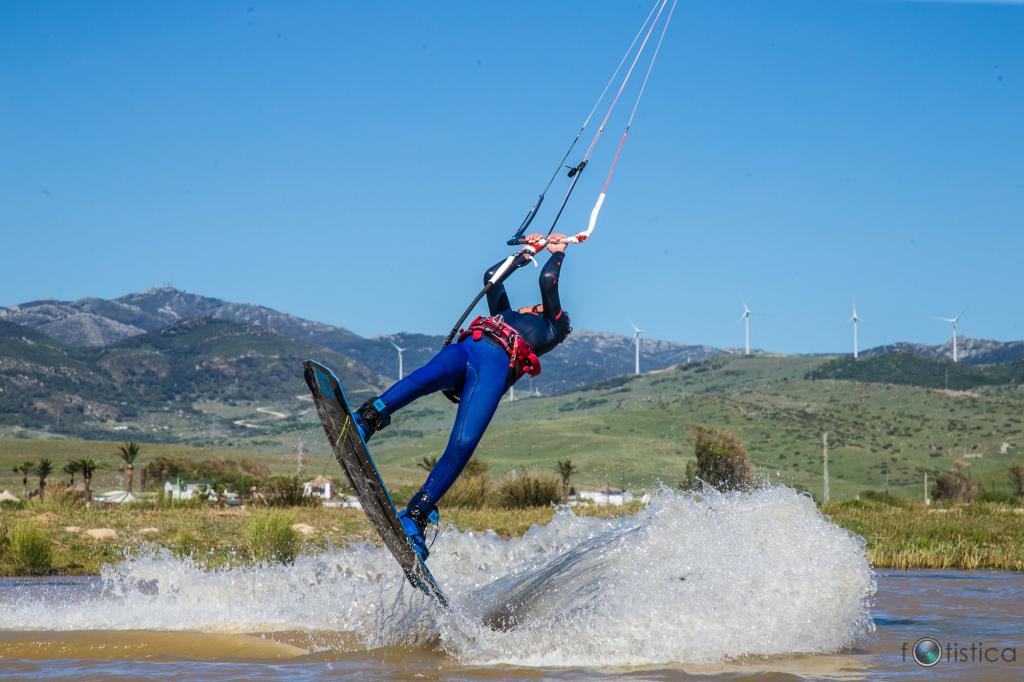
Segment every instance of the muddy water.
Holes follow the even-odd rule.
[[[0,678],[93,679],[507,679],[880,679],[1021,680],[1024,670],[1017,661],[969,661],[971,643],[984,646],[977,658],[1009,658],[1011,646],[1024,652],[1024,575],[998,573],[872,572],[864,559],[862,541],[827,522],[807,499],[783,488],[748,495],[695,499],[667,492],[634,517],[586,520],[566,513],[514,540],[447,529],[436,542],[431,565],[455,606],[444,612],[404,584],[385,552],[368,544],[340,547],[289,566],[240,567],[212,572],[158,552],[106,568],[101,578],[0,581]],[[925,635],[965,650],[927,670],[918,666],[909,655],[915,641]],[[513,627],[504,633],[482,625],[481,615],[514,598]]]

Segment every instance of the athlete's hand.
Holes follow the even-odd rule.
[[[538,233],[533,233],[526,236],[525,240],[527,244],[533,247],[538,251],[545,245],[545,235]],[[534,254],[528,250],[524,250],[524,255],[527,261],[532,260]]]
[[[547,250],[552,254],[564,252],[567,246],[568,238],[565,234],[559,233],[553,233],[548,238],[546,246]]]

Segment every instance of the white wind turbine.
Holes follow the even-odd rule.
[[[403,356],[403,352],[408,349],[400,347],[391,340],[391,345],[396,349],[398,358],[398,379],[401,380],[404,378]]]
[[[953,358],[953,362],[958,362],[958,322],[964,313],[968,309],[964,307],[964,310],[956,316],[952,318],[944,318],[938,317],[935,319],[950,323],[952,328]]]
[[[858,326],[860,318],[857,313],[855,301],[854,299],[852,309],[852,314],[848,321],[852,323],[853,327],[853,355],[854,359],[858,359]]]
[[[640,357],[641,335],[645,331],[637,327],[632,321],[630,323],[634,330],[633,340],[633,344],[635,347],[635,374],[640,375]]]
[[[750,329],[749,320],[753,312],[743,300],[743,312],[740,318],[744,323],[745,351],[744,355],[750,355]]]

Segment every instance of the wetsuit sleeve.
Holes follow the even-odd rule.
[[[558,282],[560,275],[560,269],[565,256],[564,252],[552,254],[540,273],[540,287],[543,306],[543,315],[551,322],[557,322],[562,318],[563,314],[558,292]]]
[[[497,315],[503,313],[511,308],[509,300],[503,282],[497,282],[487,291],[487,301],[490,315]],[[504,262],[504,258],[489,268],[485,273],[483,280],[485,285]]]

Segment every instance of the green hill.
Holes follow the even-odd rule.
[[[904,352],[892,352],[886,354],[862,358],[855,360],[851,357],[836,358],[815,369],[817,378],[824,378],[879,383],[900,384],[934,388],[947,388],[951,390],[969,390],[985,386],[1024,384],[1024,360],[1005,364],[971,365]]]
[[[561,396],[503,403],[476,456],[489,462],[496,475],[520,466],[552,472],[556,461],[568,457],[579,465],[578,482],[585,485],[608,483],[650,487],[659,480],[672,484],[681,479],[693,451],[692,427],[699,424],[728,430],[745,441],[761,475],[821,492],[821,433],[830,432],[830,464],[833,498],[849,497],[867,488],[884,489],[887,474],[892,491],[919,497],[925,471],[933,477],[967,452],[983,454],[972,462],[974,471],[1007,490],[1005,467],[1021,458],[1024,447],[1024,403],[1019,394],[967,395],[912,386],[816,379],[829,358],[757,357],[721,357],[635,377],[624,377]],[[374,445],[386,474],[398,481],[418,482],[424,473],[414,467],[419,458],[436,454],[444,447],[451,410],[438,400],[419,406],[412,415],[397,415],[390,431],[383,431]],[[311,435],[310,443],[319,443],[318,435]],[[1009,455],[999,453],[1007,442]]]

